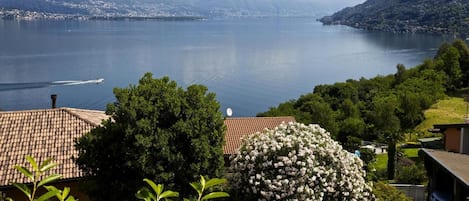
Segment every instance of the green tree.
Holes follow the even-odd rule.
[[[461,70],[463,74],[463,87],[469,87],[469,48],[466,43],[462,40],[461,39],[457,39],[452,43],[453,47],[454,47],[458,50],[460,57],[459,61]]]
[[[456,90],[462,86],[462,82],[463,76],[459,62],[460,56],[458,49],[452,46],[449,47],[445,49],[445,51],[436,59],[441,61],[437,68],[442,71],[445,72],[448,77],[447,78],[446,84],[446,88],[452,91]]]
[[[335,112],[331,108],[329,104],[319,95],[314,93],[303,95],[296,101],[295,108],[302,112],[307,120],[307,124],[318,124],[330,132],[334,136],[336,136],[338,128],[335,117]]]
[[[373,101],[374,109],[372,116],[375,131],[379,134],[388,145],[388,161],[387,163],[388,179],[394,179],[395,167],[396,145],[399,140],[402,136],[400,125],[400,120],[397,115],[398,107],[399,106],[397,97],[393,95],[391,95],[384,97],[378,97]]]
[[[408,72],[403,64],[398,64],[396,67],[397,71],[394,75],[395,85],[399,84],[403,82],[409,77]]]
[[[82,170],[88,175],[93,177],[94,184],[90,188],[90,195],[97,200],[135,200],[133,195],[138,189],[143,178],[148,178],[159,183],[165,183],[172,189],[185,193],[191,190],[186,184],[194,180],[200,175],[207,175],[211,177],[219,177],[223,169],[223,148],[225,127],[224,127],[222,115],[219,110],[219,104],[215,98],[215,94],[207,92],[207,88],[200,85],[191,85],[185,90],[177,86],[176,82],[170,80],[167,76],[160,79],[154,79],[151,73],[147,73],[140,80],[138,85],[131,85],[126,88],[115,88],[114,93],[117,100],[116,104],[109,104],[105,113],[112,115],[112,120],[105,121],[102,126],[95,129],[78,140],[76,147],[79,152],[77,162]]]

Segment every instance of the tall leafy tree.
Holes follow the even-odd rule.
[[[452,44],[458,51],[460,56],[459,61],[461,70],[463,74],[463,86],[461,87],[469,87],[469,48],[463,40],[459,39],[456,39]]]
[[[448,90],[454,91],[461,87],[462,86],[463,78],[463,74],[461,70],[461,67],[459,62],[460,56],[458,49],[452,46],[448,47],[448,49],[447,47],[437,59],[437,61],[441,61],[437,67],[440,71],[441,70],[446,73],[447,76],[446,87]]]
[[[334,137],[337,134],[338,126],[335,120],[335,112],[331,108],[331,107],[322,97],[317,94],[313,93],[308,93],[310,94],[303,95],[296,101],[295,107],[304,115],[306,120],[308,124],[318,124],[330,132]]]
[[[143,178],[148,178],[159,183],[167,184],[170,188],[184,193],[190,191],[188,183],[198,178],[199,175],[206,175],[210,177],[219,177],[223,169],[223,159],[224,127],[222,115],[219,110],[219,104],[215,98],[215,94],[207,92],[207,88],[200,85],[192,85],[185,90],[167,77],[159,79],[154,79],[151,73],[147,73],[140,80],[138,85],[131,85],[126,88],[117,88],[113,90],[118,102],[108,105],[106,113],[112,116],[112,120],[105,121],[102,126],[95,129],[78,140],[76,147],[79,152],[77,162],[87,175],[92,176],[92,184],[90,188],[90,195],[97,200],[135,200],[134,194],[140,186]]]
[[[400,120],[396,114],[397,114],[399,104],[398,99],[395,95],[387,95],[389,96],[377,97],[373,100],[374,111],[371,116],[375,127],[375,131],[379,134],[388,145],[388,161],[387,163],[388,179],[393,179],[395,171],[395,165],[396,145],[402,136],[400,126]]]

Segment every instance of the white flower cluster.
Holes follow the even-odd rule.
[[[272,130],[267,130],[263,133],[256,133],[243,139],[243,144],[238,153],[232,160],[231,169],[233,176],[231,183],[241,193],[255,197],[259,200],[280,200],[303,201],[330,200],[375,200],[370,186],[364,180],[365,173],[362,169],[362,162],[359,158],[344,150],[337,142],[332,139],[327,131],[317,125],[306,125],[298,123],[285,123]]]

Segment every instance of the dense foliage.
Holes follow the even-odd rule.
[[[340,145],[330,137],[329,133],[317,125],[306,125],[299,123],[282,124],[275,129],[251,135],[245,138],[239,151],[232,161],[231,168],[234,175],[230,185],[245,197],[241,200],[247,200],[251,198],[257,200],[374,200],[371,188],[365,181],[365,173],[362,168],[363,164],[358,157],[342,149]]]
[[[118,103],[108,105],[106,113],[112,116],[112,120],[105,121],[102,127],[97,128],[80,138],[76,145],[79,154],[77,162],[82,170],[88,175],[94,178],[90,188],[90,195],[97,200],[135,200],[134,194],[140,186],[143,178],[148,178],[158,183],[167,184],[169,188],[185,193],[191,190],[187,183],[196,179],[201,175],[207,175],[211,177],[219,177],[223,169],[223,146],[225,129],[222,116],[219,110],[219,105],[213,93],[207,93],[207,88],[200,85],[193,85],[184,90],[168,78],[154,79],[151,74],[147,72],[140,80],[138,85],[132,85],[126,88],[117,88],[113,90]]]
[[[454,0],[450,1],[444,0],[413,0],[409,1],[397,0],[369,0],[354,7],[346,8],[329,16],[324,17],[320,20],[326,24],[339,24],[346,25],[358,28],[373,30],[380,30],[394,32],[415,32],[445,34],[449,33],[463,35],[467,34],[469,30],[468,16],[469,12],[469,2],[465,0]]]
[[[373,192],[375,195],[378,201],[409,201],[413,200],[411,198],[406,196],[405,194],[394,187],[382,182],[375,182],[373,188]]]
[[[292,115],[300,122],[307,124],[316,123],[330,132],[334,138],[340,142],[347,150],[352,152],[358,148],[360,140],[378,141],[389,145],[389,178],[392,179],[394,175],[394,168],[395,144],[403,138],[404,134],[409,132],[424,119],[423,112],[438,100],[446,96],[446,93],[453,93],[469,84],[469,49],[463,41],[457,40],[450,44],[443,44],[434,58],[427,60],[422,64],[408,70],[404,65],[398,64],[396,73],[392,75],[374,77],[370,79],[348,80],[344,82],[326,85],[319,85],[315,87],[313,92],[303,95],[296,100],[290,100],[257,115],[260,116],[269,116]]]

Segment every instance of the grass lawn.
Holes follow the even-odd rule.
[[[418,150],[419,152],[420,148],[406,148],[401,150],[403,151],[403,152],[406,157],[411,158],[418,158]]]
[[[376,160],[373,164],[372,162],[372,167],[373,167],[377,170],[383,170],[387,169],[387,160],[388,158],[387,153],[383,153],[385,154],[377,154],[376,156]]]
[[[425,120],[420,124],[416,128],[416,130],[424,134],[424,136],[431,135],[427,130],[433,128],[434,123],[435,124],[463,123],[466,112],[466,104],[462,98],[451,97],[446,99],[438,101],[436,104],[432,105],[430,109],[429,109],[424,112]]]
[[[385,170],[387,167],[387,162],[388,158],[387,153],[383,153],[385,154],[377,154],[376,157],[376,161],[370,165],[373,167],[377,170]],[[406,149],[402,149],[403,153],[409,158],[418,158],[418,154],[419,148],[404,148]]]

